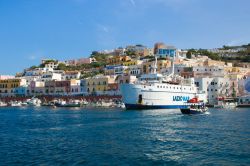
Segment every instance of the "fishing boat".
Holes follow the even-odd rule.
[[[208,109],[209,108],[205,107],[205,103],[203,101],[199,101],[198,98],[194,97],[196,98],[193,98],[189,100],[185,103],[184,107],[180,109],[183,114],[200,114],[205,113]]]

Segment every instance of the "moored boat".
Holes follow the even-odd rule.
[[[7,103],[0,101],[0,107],[6,107],[7,105]]]
[[[81,105],[81,104],[79,100],[70,100],[69,102],[63,101],[59,101],[55,103],[55,106],[58,107],[80,107]]]
[[[28,99],[26,102],[28,107],[29,106],[33,106],[37,107],[41,106],[41,100],[37,98],[33,97],[34,98]]]
[[[22,102],[18,101],[12,101],[8,104],[12,107],[22,107]]]
[[[189,100],[188,99],[187,103],[185,103],[184,107],[180,109],[183,114],[200,114],[204,113],[208,110],[207,107],[206,108],[204,102],[198,100],[198,98],[193,98]]]

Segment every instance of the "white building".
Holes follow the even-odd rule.
[[[80,79],[81,73],[78,71],[68,71],[64,72],[64,74],[62,75],[62,79],[65,80],[76,79]]]
[[[30,96],[37,96],[45,94],[45,82],[39,81],[31,81],[27,89],[27,95]]]
[[[142,74],[142,70],[140,65],[135,65],[131,66],[128,66],[127,71],[128,69],[128,73],[129,75],[140,76]]]
[[[224,67],[220,66],[194,66],[193,69],[194,74],[195,72],[195,77],[223,77],[225,73],[224,71]]]
[[[231,97],[236,96],[237,92],[237,85],[234,84],[234,82],[227,78],[219,77],[215,77],[217,78],[195,78],[195,83],[199,89],[199,90],[204,91],[205,91],[206,95],[207,95],[208,103],[212,105],[216,105],[218,102],[218,98],[221,97]]]
[[[24,72],[24,76],[39,76],[49,71],[48,69],[44,68],[37,68],[33,69],[26,69]]]
[[[186,58],[186,55],[188,51],[186,50],[177,49],[176,54],[177,54],[177,58],[183,59]]]
[[[62,80],[62,75],[57,73],[51,73],[50,72],[43,74],[41,77],[41,81],[46,82],[47,81],[51,81],[55,80],[58,81]]]
[[[78,95],[83,94],[81,91],[81,80],[74,80],[76,79],[70,81],[70,83],[71,92],[69,93],[72,95]]]

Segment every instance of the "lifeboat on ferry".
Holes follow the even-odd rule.
[[[193,98],[187,101],[189,103],[198,103],[199,101],[200,100],[196,97]]]

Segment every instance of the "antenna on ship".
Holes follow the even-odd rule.
[[[171,62],[172,64],[172,71],[171,75],[174,75],[174,65],[175,55],[174,55]]]
[[[155,61],[153,70],[153,74],[156,74],[157,72],[157,56],[155,56]]]

